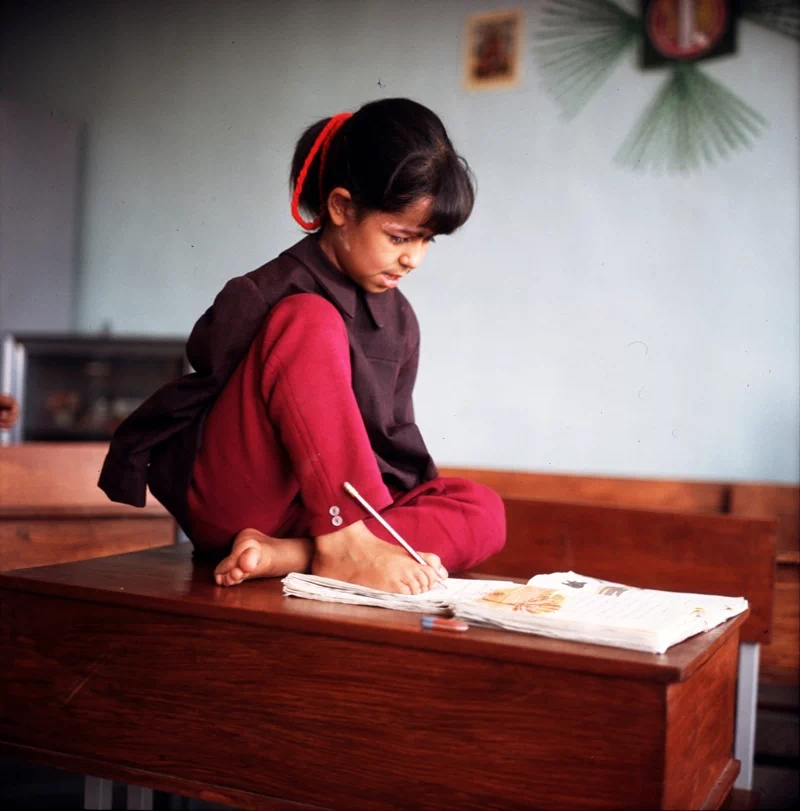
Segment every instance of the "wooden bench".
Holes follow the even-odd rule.
[[[29,443],[0,447],[0,571],[72,561],[161,546],[176,542],[176,524],[161,504],[148,494],[148,506],[139,509],[111,502],[97,486],[97,479],[107,448],[106,443]]]

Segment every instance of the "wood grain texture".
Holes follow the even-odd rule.
[[[66,562],[151,548],[175,543],[176,525],[163,506],[150,496],[147,507],[140,509],[111,502],[97,486],[99,471],[108,447],[107,443],[26,443],[0,448],[0,571]]]
[[[0,519],[0,571],[56,564],[164,546],[175,543],[175,524],[171,517],[155,517],[143,516],[130,518],[103,518],[81,517],[52,519],[40,518]]]
[[[110,510],[116,515],[136,515],[144,511],[157,515],[167,515],[166,511],[148,491],[148,507],[140,509],[126,505],[112,503],[96,485],[109,443],[92,443],[24,443],[0,448],[0,515],[5,508],[20,516],[29,507],[41,512],[70,510],[91,510],[97,508],[108,516]]]
[[[761,650],[760,682],[768,684],[800,685],[800,488],[781,485],[740,484],[732,487],[731,511],[741,515],[775,518],[778,522],[776,582],[774,605],[774,630],[771,644]]]
[[[681,511],[722,513],[727,511],[730,485],[724,482],[714,482],[575,475],[484,469],[447,467],[440,470],[441,475],[467,478],[489,486],[503,497],[596,504]]]
[[[800,565],[780,565],[777,569],[777,575],[774,610],[774,630],[772,643],[761,650],[760,678],[767,683],[789,685],[800,685]]]
[[[401,659],[390,647],[251,627],[232,629],[219,622],[151,615],[120,608],[104,609],[102,618],[59,598],[27,598],[19,593],[13,603],[16,654],[6,648],[15,677],[3,693],[10,699],[0,727],[0,739],[44,748],[56,741],[74,756],[107,758],[150,771],[184,775],[191,780],[342,809],[396,807],[400,800],[415,808],[491,807],[501,797],[513,808],[531,807],[524,797],[556,797],[562,792],[584,807],[640,807],[649,805],[660,789],[657,730],[652,729],[661,707],[654,688],[575,675],[575,684],[592,710],[594,734],[587,730],[585,719],[574,707],[558,729],[548,711],[575,698],[563,679],[541,669],[531,681],[524,667],[467,659],[470,666],[436,651]],[[620,781],[632,770],[645,775],[645,784],[632,787],[623,799],[606,775]],[[622,718],[608,705],[614,693],[636,712]],[[451,774],[471,775],[460,788],[447,786]],[[601,731],[613,727],[626,737],[623,746]],[[181,740],[189,745],[160,748],[153,742]],[[574,754],[579,740],[592,748],[584,756]],[[56,614],[66,634],[51,627]],[[538,764],[534,773],[522,764]]]
[[[627,652],[562,642],[556,656],[519,656],[522,635],[476,629],[458,637],[421,632],[416,615],[282,598],[268,580],[225,591],[208,584],[209,570],[199,567],[187,577],[186,560],[170,548],[0,576],[0,657],[9,665],[0,671],[0,738],[7,753],[62,765],[94,764],[99,775],[137,774],[136,783],[204,796],[257,808],[280,808],[278,800],[337,809],[564,808],[657,808],[683,795],[681,786],[692,785],[695,797],[710,787],[699,807],[710,807],[726,769],[718,764],[719,735],[713,724],[682,744],[692,776],[674,777],[667,751],[674,714],[702,712],[694,703],[719,694],[717,683],[734,677],[735,662],[726,652],[738,644],[737,621],[672,649],[704,645],[712,655],[693,654],[699,662],[677,692],[680,682],[655,679],[670,656],[646,656],[653,668],[618,667],[616,673],[599,673],[587,651],[594,648],[610,659]],[[161,570],[146,587],[141,572],[130,576],[124,591],[107,575],[141,565]],[[225,597],[208,612],[197,614],[197,606],[209,606],[210,589]],[[548,640],[532,641],[546,651]],[[733,730],[730,716],[721,726]]]
[[[783,485],[753,484],[734,484],[731,489],[731,501],[730,510],[732,514],[744,516],[769,518],[778,520],[777,561],[785,560],[789,562],[797,561],[800,554],[800,487]]]
[[[706,801],[718,807],[728,794],[739,770],[738,762],[732,760],[738,647],[737,640],[730,638],[715,657],[706,664],[702,671],[702,677],[668,687],[667,719],[666,770],[664,806],[671,808],[700,808]],[[716,786],[709,779],[724,775],[729,782]],[[706,764],[706,769],[698,769],[694,766],[698,760]]]
[[[771,639],[775,564],[775,521],[686,513],[673,513],[600,506],[505,498],[508,542],[503,550],[475,569],[501,575],[530,577],[533,573],[573,570],[583,574],[648,588],[746,597],[750,603],[750,616],[742,631],[743,640],[765,643]]]
[[[658,656],[616,648],[568,642],[530,635],[473,628],[466,634],[434,634],[420,630],[418,614],[282,597],[282,586],[277,580],[258,580],[247,583],[246,587],[226,588],[214,586],[211,565],[193,565],[189,545],[180,544],[153,550],[82,561],[78,563],[0,573],[0,589],[76,599],[103,606],[118,605],[144,610],[315,634],[331,634],[348,638],[425,650],[571,670],[598,675],[621,675],[664,683],[685,680],[704,665],[722,643],[728,633],[746,622],[744,614],[709,632],[689,639]]]
[[[778,554],[800,553],[800,486],[771,483],[680,480],[562,474],[472,468],[440,467],[441,475],[468,478],[491,487],[503,497],[599,504],[614,506],[685,512],[705,512],[775,519],[779,521]]]

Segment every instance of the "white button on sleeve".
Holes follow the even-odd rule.
[[[337,527],[343,524],[343,520],[340,515],[335,515],[331,520],[332,524]]]

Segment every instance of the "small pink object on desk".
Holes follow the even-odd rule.
[[[463,632],[469,630],[469,625],[463,621],[435,616],[423,616],[420,621],[422,629],[427,630],[438,630],[456,632]]]

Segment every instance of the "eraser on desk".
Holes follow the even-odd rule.
[[[425,630],[440,630],[456,632],[463,632],[468,630],[469,626],[467,623],[453,619],[434,616],[423,616],[420,621],[421,627]]]

